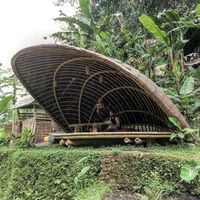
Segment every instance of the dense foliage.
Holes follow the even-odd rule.
[[[17,115],[16,111],[12,109],[12,106],[16,103],[17,99],[18,98],[26,94],[28,94],[27,93],[20,83],[19,81],[14,74],[11,68],[6,68],[0,65],[0,129],[1,129],[4,122],[12,122],[17,120]]]
[[[94,154],[87,152],[81,152],[71,151],[67,152],[62,150],[61,151],[57,150],[53,151],[52,150],[42,151],[33,150],[29,151],[1,150],[0,156],[1,160],[0,165],[1,165],[0,182],[1,186],[0,193],[0,199],[24,199],[71,199],[72,195],[73,197],[79,189],[85,187],[94,182],[100,166],[99,162],[100,156],[98,153]],[[86,168],[89,167],[89,170]]]
[[[1,169],[0,174],[0,199],[19,199],[38,199],[88,199],[92,191],[97,198],[100,193],[108,191],[111,183],[114,188],[125,188],[135,192],[145,193],[148,189],[153,189],[162,190],[162,195],[168,195],[176,191],[186,191],[200,196],[200,190],[199,186],[200,180],[198,175],[190,184],[181,180],[180,175],[180,168],[183,163],[189,163],[195,159],[199,164],[199,148],[195,149],[189,148],[184,149],[172,148],[152,148],[148,149],[131,147],[111,148],[93,149],[78,149],[68,150],[59,148],[23,150],[17,149],[0,149],[0,165]],[[103,180],[109,185],[97,183]],[[147,195],[152,195],[146,192]]]

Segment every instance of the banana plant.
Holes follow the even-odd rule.
[[[11,107],[12,100],[12,96],[7,96],[3,98],[0,100],[0,127],[2,127],[3,123],[4,122],[10,118],[11,117],[8,117],[12,115],[10,107]]]
[[[0,114],[4,113],[8,108],[12,100],[12,96],[6,96],[8,97],[4,97],[4,98],[0,100]]]
[[[177,120],[176,118],[170,117],[169,116],[169,120],[173,126],[174,128],[175,126],[176,130],[175,132],[171,134],[170,139],[170,140],[178,142],[180,142],[180,143],[183,148],[184,144],[184,141],[189,140],[193,139],[191,140],[194,141],[199,141],[200,137],[199,139],[199,132],[200,130],[198,129],[186,128],[182,128],[180,124]]]
[[[180,98],[182,106],[186,112],[186,115],[188,115],[189,111],[189,107],[191,100],[193,100],[194,97],[195,99],[195,93],[196,95],[199,91],[200,93],[200,88],[194,89],[194,84],[195,82],[193,77],[191,76],[187,78],[186,78],[181,88],[180,89]]]
[[[17,99],[17,96],[20,96],[26,94],[26,92],[25,90],[10,68],[7,68],[7,69],[0,66],[0,127],[1,127],[4,121],[14,121],[17,119],[17,115],[16,110],[11,109],[12,104],[15,104]]]
[[[94,19],[91,13],[90,8],[90,4],[89,0],[79,0],[79,2],[80,12],[74,16],[70,17],[66,15],[61,11],[60,12],[60,17],[59,17],[54,20],[64,23],[64,30],[61,31],[53,34],[52,35],[53,38],[69,43],[76,46],[87,48],[87,46],[92,46],[101,53],[105,55],[106,55],[120,59],[121,57],[113,41],[113,40],[112,36],[108,33],[105,32],[102,27],[101,24],[97,24]]]
[[[183,113],[191,123],[190,118],[193,117],[200,107],[199,96],[200,92],[200,88],[195,88],[195,80],[193,76],[188,76],[190,77],[186,77],[178,93],[173,90],[173,88],[170,89],[170,88],[164,90],[173,101],[179,105]]]
[[[200,19],[199,18],[199,10],[200,4],[198,4],[195,10],[195,12],[187,13],[184,17],[180,17],[178,12],[175,10],[165,10],[161,13],[159,13],[157,17],[157,21],[161,21],[162,22],[160,26],[158,26],[154,20],[150,17],[144,14],[142,14],[139,18],[139,20],[144,27],[152,34],[155,39],[163,45],[163,51],[167,53],[169,66],[170,66],[175,79],[177,93],[180,89],[180,82],[181,78],[179,73],[177,73],[177,67],[180,67],[181,71],[184,66],[181,58],[183,58],[183,48],[189,40],[184,40],[183,37],[184,33],[189,29],[187,28],[195,28],[200,29],[200,23],[196,22],[196,18]]]

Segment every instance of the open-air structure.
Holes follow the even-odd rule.
[[[66,133],[58,134],[54,134],[54,138],[66,140],[65,141],[89,139],[91,141],[110,139],[118,139],[131,142],[136,138],[142,139],[149,138],[169,138],[173,129],[170,125],[168,117],[172,117],[176,118],[182,127],[190,127],[185,119],[169,98],[162,92],[158,86],[147,77],[134,68],[117,60],[107,57],[91,51],[70,46],[51,44],[53,45],[40,45],[26,48],[20,51],[13,57],[12,62],[13,70],[19,79],[29,92],[39,104],[54,120],[63,130]],[[106,132],[104,121],[108,118],[109,110],[113,110],[119,117],[121,122],[121,130],[116,132]],[[99,127],[94,132],[93,125],[95,124]]]

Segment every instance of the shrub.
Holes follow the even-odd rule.
[[[0,199],[7,200],[15,200],[20,199],[27,200],[34,199],[32,200],[55,199],[63,200],[78,199],[87,199],[87,195],[92,192],[99,198],[105,192],[109,190],[105,183],[117,188],[132,190],[140,192],[153,188],[156,184],[162,191],[162,195],[166,195],[174,191],[187,191],[200,196],[200,179],[198,175],[191,183],[181,182],[180,173],[182,165],[197,156],[196,163],[200,163],[199,156],[199,148],[193,149],[180,149],[180,151],[171,148],[159,149],[155,148],[151,149],[136,149],[128,147],[117,150],[117,154],[109,148],[97,149],[99,150],[82,148],[78,149],[65,149],[61,148],[43,149],[0,149]],[[101,185],[100,181],[104,181]]]
[[[7,136],[5,132],[4,131],[0,131],[0,146],[5,146],[6,144]]]

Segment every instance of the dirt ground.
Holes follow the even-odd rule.
[[[130,193],[131,192],[122,191],[118,191],[120,192],[116,192],[115,194],[103,196],[105,197],[101,200],[139,200],[142,198],[140,197],[136,194]],[[173,196],[167,198],[163,198],[163,200],[200,200],[200,197],[196,197],[189,194],[176,194],[172,195]]]
[[[173,195],[170,197],[165,200],[200,200],[200,197],[196,197],[189,194],[176,194],[174,195]]]
[[[101,200],[140,200],[140,198],[135,194],[124,191],[118,191],[120,192],[115,192],[117,193],[110,195],[106,196]]]

